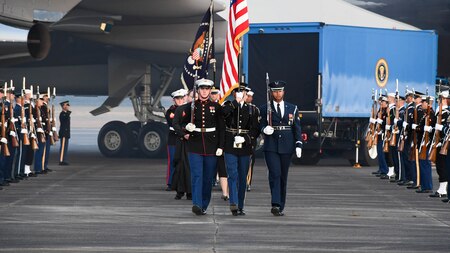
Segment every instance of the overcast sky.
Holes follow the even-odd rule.
[[[0,41],[22,41],[26,40],[28,30],[19,29],[0,24]]]

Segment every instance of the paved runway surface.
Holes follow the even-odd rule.
[[[232,217],[227,204],[220,199],[221,191],[214,188],[213,199],[207,215],[198,217],[191,213],[191,201],[174,199],[175,192],[164,192],[165,172],[166,166],[164,160],[126,159],[105,159],[96,152],[88,153],[72,154],[70,167],[53,166],[54,172],[12,185],[0,191],[0,252],[192,252],[446,252],[450,252],[450,205],[369,175],[375,168],[352,169],[342,160],[323,161],[319,166],[292,166],[289,173],[287,206],[284,217],[274,217],[270,212],[270,197],[265,166],[262,158],[257,163],[253,190],[248,193],[246,203],[246,216]]]

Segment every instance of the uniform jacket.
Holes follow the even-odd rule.
[[[173,127],[179,136],[184,136],[185,134],[189,134],[189,138],[187,142],[187,151],[193,153],[204,155],[215,155],[217,148],[224,148],[224,121],[222,113],[222,108],[218,103],[207,100],[207,101],[195,100],[194,123],[198,130],[205,129],[215,128],[215,131],[211,132],[201,132],[195,131],[190,133],[185,130],[185,126],[191,121],[191,106],[192,102],[177,108],[173,121]]]
[[[173,146],[176,144],[176,141],[178,137],[173,126],[173,119],[175,116],[175,112],[178,106],[174,105],[173,105],[166,111],[165,116],[169,129],[168,138],[168,145]]]
[[[253,145],[252,146],[259,134],[259,128],[258,111],[255,106],[244,102],[241,107],[236,100],[230,101],[224,104],[223,109],[223,113],[225,120],[225,124],[226,128],[225,133],[225,146],[224,151],[231,154],[238,155],[252,155]],[[244,137],[245,141],[242,145],[242,148],[233,148],[234,141],[234,137],[238,135]],[[239,129],[244,130],[249,132],[247,133],[242,133],[238,134],[233,130],[238,128],[237,120],[239,113]]]
[[[70,117],[71,111],[61,111],[60,115],[59,116],[60,122],[59,137],[63,137],[70,138]]]
[[[274,105],[271,102],[272,112],[272,126],[290,126],[290,129],[286,130],[275,130],[272,135],[264,135],[264,151],[274,152],[282,154],[289,154],[293,153],[296,147],[302,147],[302,141],[300,120],[297,108],[298,107],[294,105],[286,102],[284,102],[284,116],[280,119],[276,112]],[[268,125],[267,116],[267,105],[265,104],[260,107],[261,117],[260,126],[261,132]]]
[[[421,111],[423,112],[423,116],[421,117],[420,121],[416,130],[418,131],[418,142],[421,142],[423,138],[425,131],[424,133],[424,129],[426,122],[427,111],[425,110],[426,111]],[[430,109],[430,121],[429,126],[434,126],[436,123],[436,116],[434,111],[431,107]],[[431,143],[433,136],[434,132],[432,131],[433,132],[429,133],[429,144]]]

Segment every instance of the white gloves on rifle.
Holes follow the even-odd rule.
[[[220,148],[219,147],[216,151],[216,156],[222,156],[223,154],[223,150]]]
[[[245,138],[241,136],[235,136],[234,138],[234,142],[237,144],[241,144],[245,142]]]
[[[394,118],[394,125],[397,125],[398,121],[398,119],[396,118]]]
[[[430,126],[426,126],[425,124],[424,129],[425,131],[431,133],[433,128]]]
[[[383,122],[383,120],[378,118],[376,121],[378,124],[382,124]]]
[[[302,154],[302,148],[297,147],[296,150],[296,156],[297,158],[301,158]]]
[[[386,125],[385,128],[385,130],[390,130],[391,126],[392,125]]]
[[[416,129],[418,125],[413,123],[412,125],[412,129],[415,130]]]
[[[409,125],[408,124],[407,122],[403,122],[403,128],[405,128]]]
[[[376,119],[374,118],[370,118],[369,121],[369,123],[375,124],[376,123]]]
[[[188,123],[185,128],[188,132],[193,132],[195,130],[196,126],[192,123]]]
[[[264,134],[268,135],[272,135],[274,131],[274,128],[271,126],[266,126],[263,130]]]
[[[441,131],[442,131],[443,127],[443,125],[439,124],[436,123],[435,128],[436,130]]]

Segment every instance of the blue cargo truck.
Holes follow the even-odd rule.
[[[433,31],[412,31],[331,25],[320,23],[278,23],[276,24],[250,24],[250,30],[244,38],[243,51],[242,71],[246,81],[255,92],[254,103],[258,105],[266,103],[266,95],[265,72],[269,73],[270,80],[283,80],[287,82],[285,100],[298,105],[302,122],[304,145],[303,157],[298,161],[295,157],[293,162],[313,164],[318,162],[323,155],[329,153],[342,153],[353,163],[356,156],[356,144],[359,139],[359,162],[364,165],[376,164],[375,160],[370,159],[364,140],[364,134],[367,129],[372,103],[372,89],[395,92],[397,78],[399,83],[399,94],[404,94],[406,88],[424,92],[428,89],[430,95],[435,96],[435,83],[437,67],[437,34]]]

